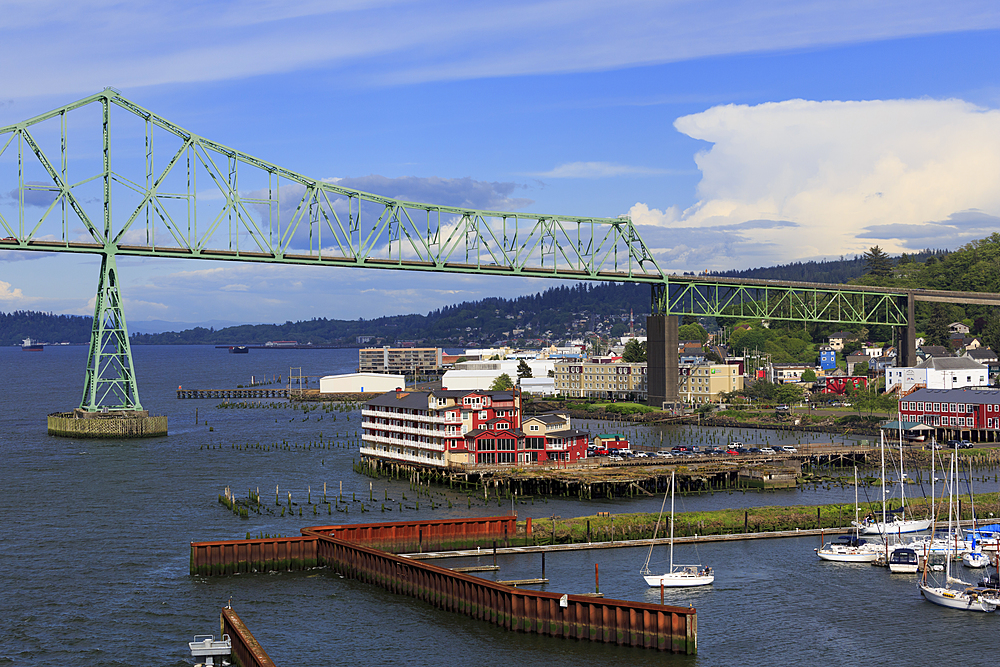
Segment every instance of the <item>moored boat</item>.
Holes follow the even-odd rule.
[[[878,559],[883,550],[881,545],[868,542],[863,539],[852,536],[841,536],[836,540],[826,544],[822,547],[815,549],[817,556],[824,560],[835,562],[862,563],[871,563]]]
[[[712,584],[715,578],[714,572],[711,567],[704,567],[700,565],[675,565],[673,560],[674,540],[674,474],[672,471],[670,486],[671,509],[670,514],[670,568],[665,574],[654,574],[648,569],[654,543],[650,543],[650,549],[645,564],[640,571],[649,587],[691,587]],[[658,519],[653,538],[655,542],[656,530],[660,524]],[[662,517],[663,507],[661,504],[660,517]],[[666,495],[663,500],[665,505]]]
[[[911,574],[918,572],[919,562],[917,553],[914,549],[908,548],[896,548],[890,554],[888,560],[888,566],[891,573],[907,573]]]

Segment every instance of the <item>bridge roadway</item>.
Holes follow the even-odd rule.
[[[264,262],[405,270],[440,271],[472,271],[485,275],[518,275],[572,279],[684,285],[701,285],[722,287],[775,288],[809,291],[844,291],[854,293],[891,294],[903,297],[913,297],[915,301],[977,305],[1000,306],[1000,294],[957,291],[901,288],[798,281],[784,281],[727,277],[609,271],[590,272],[571,268],[520,267],[452,262],[437,263],[428,261],[290,253],[284,254],[218,249],[196,249],[166,246],[118,245],[116,254],[124,256],[151,256],[224,261]],[[103,244],[65,241],[35,240],[22,241],[14,237],[0,238],[0,249],[103,254],[107,251]]]

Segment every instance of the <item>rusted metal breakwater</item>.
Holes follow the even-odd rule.
[[[232,655],[236,660],[236,664],[240,667],[275,667],[273,662],[259,643],[233,609],[227,607],[222,609],[220,616],[220,636],[228,635],[232,643]]]
[[[515,516],[434,521],[344,525],[303,528],[301,538],[191,543],[191,573],[215,574],[283,569],[301,569],[311,560],[352,578],[381,586],[387,590],[420,599],[439,608],[493,623],[510,630],[692,654],[697,652],[697,615],[695,609],[554,593],[515,588],[391,553],[367,545],[379,545],[382,549],[397,550],[459,548],[489,547],[515,532]]]

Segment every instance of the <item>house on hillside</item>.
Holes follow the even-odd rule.
[[[857,339],[857,335],[851,332],[846,332],[842,331],[831,334],[828,338],[828,344],[834,351],[842,351],[846,342],[855,340]]]
[[[918,348],[917,355],[922,361],[932,357],[938,358],[945,357],[949,357],[953,356],[951,352],[943,346],[925,345]]]
[[[954,322],[950,324],[949,323],[948,328],[950,333],[957,333],[962,335],[966,335],[970,332],[970,328],[962,322]]]
[[[820,367],[825,371],[829,371],[834,369],[837,367],[836,358],[836,351],[828,345],[820,347]]]

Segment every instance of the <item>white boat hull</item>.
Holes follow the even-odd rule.
[[[679,572],[667,573],[660,575],[644,575],[644,578],[649,586],[658,588],[662,586],[667,588],[678,587],[689,587],[706,585],[714,583],[714,574],[692,573],[680,571]]]
[[[980,552],[967,552],[962,557],[963,566],[970,568],[984,568],[991,564],[988,556]]]
[[[891,522],[855,523],[856,527],[859,529],[859,533],[865,535],[887,535],[918,532],[929,530],[931,523],[930,519],[922,520],[907,520]]]
[[[919,586],[922,595],[929,601],[944,607],[968,611],[985,612],[994,612],[997,607],[996,601],[988,600],[978,595],[974,595],[961,591],[946,588],[925,586],[922,582]]]
[[[816,550],[817,556],[821,559],[833,562],[864,563],[870,563],[876,560],[880,555],[877,551],[853,549],[830,549],[825,547]]]
[[[889,568],[891,573],[903,573],[912,574],[917,573],[919,567],[917,564],[903,563],[890,563]]]

